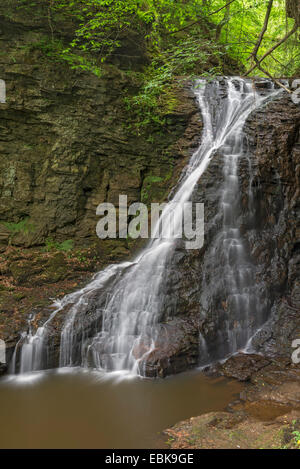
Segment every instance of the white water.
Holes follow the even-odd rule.
[[[56,303],[56,308],[47,322],[51,321],[57,312],[69,305],[69,310],[61,335],[60,366],[70,366],[78,363],[78,352],[81,357],[80,361],[82,366],[90,365],[105,371],[127,371],[133,374],[144,374],[143,367],[146,358],[155,347],[157,324],[160,318],[162,295],[166,263],[175,245],[175,239],[164,237],[164,232],[161,238],[151,240],[146,248],[134,261],[110,266],[96,275],[91,283],[81,290],[65,297],[61,301]],[[227,157],[225,167],[225,183],[221,204],[224,214],[223,230],[219,240],[226,247],[227,255],[225,274],[231,289],[231,301],[248,301],[246,289],[250,279],[238,283],[236,274],[247,277],[247,270],[238,269],[236,264],[242,262],[243,250],[239,230],[234,228],[233,211],[231,206],[238,190],[237,161],[241,154],[241,142],[243,126],[251,111],[261,105],[269,96],[261,96],[255,92],[250,81],[246,81],[239,78],[229,78],[227,82],[227,98],[223,100],[219,108],[214,107],[214,99],[206,93],[205,81],[198,81],[195,92],[202,115],[204,125],[201,145],[193,155],[181,178],[171,202],[176,202],[175,215],[176,224],[174,232],[178,231],[184,203],[190,199],[196,184],[218,150],[223,149]],[[30,331],[23,341],[21,356],[21,372],[40,368],[41,352],[47,328],[45,324],[33,337]],[[91,340],[84,336],[83,327],[78,337],[78,316],[89,312],[91,297],[101,291],[105,296],[105,302],[95,314],[99,316],[98,327]],[[249,319],[242,318],[238,325],[241,333],[233,334],[228,321],[227,328],[227,335],[232,343],[232,351],[236,350],[238,346],[245,345],[250,335],[254,333],[254,328],[249,328]],[[158,232],[159,228],[169,216],[170,210],[174,210],[174,204],[169,203],[164,210],[154,231]],[[219,83],[217,80],[211,88],[217,96]],[[206,340],[201,336],[200,347],[204,347],[207,356]],[[235,263],[230,262],[231,255],[235,255]],[[238,285],[243,284],[242,290]]]

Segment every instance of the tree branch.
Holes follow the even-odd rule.
[[[266,70],[258,63],[257,66],[257,68],[263,72],[266,75],[280,87],[284,89],[286,91],[291,94],[293,92],[278,80],[276,79]]]
[[[230,4],[229,2],[226,6],[226,8],[225,13],[223,18],[217,26],[216,31],[216,35],[215,37],[217,42],[219,40],[223,26],[228,22],[230,14]]]
[[[209,17],[214,15],[230,5],[230,4],[234,2],[236,0],[230,0],[230,1],[226,3],[226,4],[215,11],[211,13],[210,13],[204,17],[202,17],[190,24],[176,31],[174,31],[167,34],[175,34],[182,31],[187,29],[204,20]]]
[[[258,59],[257,54],[263,39],[265,33],[268,27],[269,20],[273,4],[273,0],[269,0],[263,26],[257,41],[249,58],[253,59],[255,63],[246,74],[247,75],[253,70],[257,67],[261,71],[279,86],[289,93],[292,91],[284,85],[278,80],[273,77],[268,71],[261,66],[261,62],[269,55],[271,55],[274,50],[280,45],[293,33],[293,29],[296,28],[297,30],[297,22],[292,30],[281,40],[265,53],[262,58]]]
[[[267,29],[270,15],[272,9],[273,1],[274,0],[269,0],[266,13],[263,27],[260,33],[259,37],[255,46],[249,58],[251,58],[251,57],[255,59],[257,57],[257,53],[262,41],[264,35]]]
[[[278,42],[272,47],[259,59],[257,59],[256,63],[243,75],[245,76],[249,75],[261,62],[277,48],[287,40],[291,35],[295,33],[298,28],[298,24],[295,24],[293,28]]]
[[[232,3],[234,3],[232,2],[236,0],[230,0],[230,1],[225,4],[225,5],[221,7],[217,10],[207,15],[207,17],[211,16],[219,12],[223,9],[227,7]]]

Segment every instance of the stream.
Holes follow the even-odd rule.
[[[0,407],[0,448],[158,448],[166,447],[167,438],[159,433],[181,420],[210,411],[223,410],[241,389],[240,383],[219,378],[210,378],[197,371],[189,372],[163,379],[152,380],[135,377],[131,375],[105,374],[74,368],[63,368],[53,371],[25,373],[0,379],[0,401],[5,404]]]

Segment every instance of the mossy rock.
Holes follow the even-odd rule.
[[[36,285],[41,285],[45,283],[55,283],[66,278],[69,272],[69,269],[64,254],[60,252],[45,261],[46,260],[40,257],[34,259],[13,261],[9,266],[12,275],[17,285],[29,286]]]
[[[69,268],[66,261],[65,255],[61,251],[49,259],[46,265],[42,275],[39,279],[43,283],[55,283],[59,281],[63,280],[67,277],[69,272]]]
[[[15,299],[18,302],[25,298],[26,298],[26,294],[24,293],[15,293],[17,294],[13,294],[14,301]]]
[[[33,278],[37,275],[42,272],[43,265],[38,263],[36,260],[20,260],[14,261],[10,263],[9,268],[14,280],[17,285],[31,285]]]
[[[104,240],[99,240],[99,250],[101,253],[101,257],[105,259],[111,260],[112,258],[118,260],[128,256],[129,252],[128,246],[127,245],[128,243],[126,239],[106,239]]]
[[[146,176],[143,182],[141,193],[141,201],[146,204],[149,205],[154,202],[159,202],[165,199],[166,193],[166,187],[168,187],[167,182],[171,179],[172,173],[172,169],[163,177],[162,176],[150,175]]]

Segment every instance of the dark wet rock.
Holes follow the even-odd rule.
[[[0,363],[0,376],[6,373],[7,371],[7,365],[5,364]]]
[[[248,148],[245,157],[241,159],[239,168],[242,210],[239,216],[239,221],[248,253],[253,262],[256,283],[261,286],[260,295],[266,301],[265,314],[266,323],[257,333],[253,341],[253,348],[262,354],[267,355],[267,359],[257,355],[239,355],[226,362],[223,369],[224,374],[243,380],[249,380],[252,374],[268,363],[269,357],[285,357],[290,363],[293,350],[291,346],[293,340],[300,337],[300,308],[298,231],[299,227],[300,149],[299,140],[300,110],[285,92],[278,97],[250,115],[244,129]],[[205,243],[201,250],[189,252],[178,247],[172,260],[168,273],[165,315],[169,317],[175,314],[184,323],[187,312],[198,318],[199,328],[208,345],[209,356],[214,359],[222,358],[226,353],[226,341],[222,334],[228,306],[225,299],[215,297],[215,301],[208,310],[203,302],[201,287],[204,278],[213,284],[213,278],[218,279],[218,271],[214,270],[215,260],[210,257],[210,245],[216,233],[220,228],[222,220],[218,216],[219,190],[223,180],[222,169],[222,161],[217,154],[201,178],[193,196],[194,201],[205,202]],[[205,364],[208,356],[199,357],[199,362]],[[252,190],[253,201],[249,200],[249,183]],[[250,201],[252,205],[249,211]]]
[[[185,321],[175,318],[166,324],[160,324],[155,332],[159,336],[156,341],[154,350],[150,352],[145,360],[141,362],[140,366],[142,373],[148,377],[164,377],[171,374],[179,373],[188,369],[196,366],[198,361],[198,336],[199,334],[197,321],[190,317]],[[136,358],[138,358],[143,354],[143,350],[136,350]],[[149,343],[145,350],[149,349]]]
[[[270,89],[272,86],[272,82],[270,80],[266,80],[260,79],[262,80],[255,80],[254,82],[254,86],[258,89]]]
[[[286,357],[289,361],[293,351],[291,347],[292,341],[300,336],[299,291],[298,274],[299,268],[297,236],[299,213],[298,195],[300,186],[299,175],[299,134],[300,110],[284,92],[278,98],[266,104],[260,109],[251,114],[245,125],[245,155],[241,158],[239,167],[241,208],[237,216],[249,258],[253,264],[254,281],[258,286],[258,292],[264,302],[264,307],[261,312],[264,316],[259,319],[262,323],[267,320],[253,340],[253,348],[267,357]],[[199,332],[206,343],[206,351],[201,348],[201,336],[199,340],[198,364],[204,365],[210,361],[221,359],[231,351],[226,336],[226,320],[230,311],[224,295],[211,295],[210,290],[205,291],[210,284],[215,289],[222,275],[222,261],[216,262],[214,251],[210,249],[214,238],[222,226],[222,214],[218,213],[221,187],[223,181],[222,160],[221,155],[216,154],[205,172],[201,177],[193,195],[193,201],[205,203],[205,241],[202,249],[188,251],[184,249],[183,242],[179,242],[167,265],[161,316],[167,324],[172,322],[174,317],[183,328],[190,315],[195,318]],[[227,361],[223,368],[223,374],[243,380],[249,380],[252,374],[269,363],[268,359],[258,355],[239,355]],[[256,80],[263,88],[266,84],[266,80]],[[173,360],[178,356],[182,360],[181,353],[175,352]],[[251,188],[252,201],[249,197]],[[170,366],[165,362],[166,369]],[[164,363],[161,356],[160,363]]]
[[[253,340],[253,345],[258,352],[273,356],[290,357],[293,350],[291,346],[293,340],[300,336],[300,294],[299,271],[299,234],[300,147],[299,135],[300,121],[300,108],[293,103],[289,96],[286,93],[252,114],[248,120],[245,130],[252,158],[253,177],[251,183],[254,190],[254,204],[256,213],[255,222],[260,229],[249,229],[247,235],[250,248],[258,268],[257,273],[257,281],[265,283],[269,297],[271,301],[269,319]],[[247,173],[242,172],[242,189],[245,193],[246,201]]]
[[[270,364],[270,360],[260,355],[250,354],[237,354],[228,359],[225,363],[216,365],[213,370],[223,375],[223,376],[235,378],[241,381],[246,381],[250,380],[251,376],[256,372]]]

